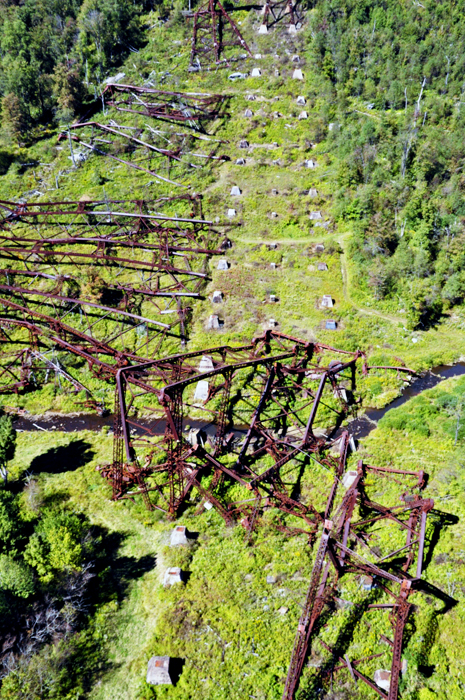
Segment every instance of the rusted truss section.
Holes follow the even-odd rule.
[[[106,414],[107,409],[102,398],[95,397],[92,391],[62,364],[55,347],[50,348],[44,348],[40,350],[35,347],[27,347],[19,351],[2,352],[0,366],[0,394],[6,394],[17,393],[30,390],[34,390],[53,379],[56,387],[63,391],[75,393],[84,393],[82,404],[87,408],[95,411],[100,415]],[[0,319],[0,343],[5,339],[4,324]],[[35,338],[31,338],[31,345],[35,342]]]
[[[423,565],[427,517],[435,503],[430,499],[423,499],[420,492],[424,484],[424,472],[408,472],[400,469],[376,468],[359,462],[356,470],[335,477],[332,491],[328,500],[318,549],[316,555],[304,607],[299,623],[282,700],[293,700],[306,659],[313,641],[317,639],[321,645],[331,656],[331,660],[315,682],[322,684],[325,675],[345,668],[354,680],[364,682],[386,700],[397,700],[401,661],[403,632],[411,607],[409,597],[414,590],[420,587]],[[358,620],[368,611],[384,615],[389,612],[393,635],[392,640],[384,636],[380,641],[388,644],[392,652],[391,661],[386,670],[386,660],[374,680],[363,669],[373,668],[373,659],[386,655],[386,651],[361,659],[351,660],[343,641],[335,648],[324,641],[323,616],[328,614],[338,601],[338,583],[343,577],[360,579],[368,592],[366,603],[359,603]],[[401,505],[383,505],[372,500],[367,493],[366,476],[370,475],[371,488],[379,492],[373,483],[375,477],[394,475],[403,475],[405,482]],[[383,553],[375,545],[383,528],[389,537],[389,549]]]
[[[237,26],[219,0],[209,0],[204,4],[193,14],[193,29],[190,64],[189,70],[194,71],[206,69],[213,65],[227,65],[232,61],[239,60],[253,55],[241,34]],[[242,53],[237,53],[237,48],[241,49]]]
[[[3,216],[0,220],[0,305],[6,322],[20,320],[39,327],[35,334],[45,338],[48,333],[77,345],[93,356],[124,357],[136,363],[152,357],[159,352],[162,342],[169,337],[185,342],[187,321],[194,301],[199,298],[208,275],[208,258],[220,254],[229,243],[227,239],[219,243],[217,234],[201,216],[198,199],[179,198],[184,209],[192,203],[195,207],[190,216],[178,217],[145,210],[143,202],[134,202],[134,211],[121,211],[123,202],[65,202],[22,205],[0,201]],[[10,349],[19,346],[33,348],[26,335],[15,331],[2,345],[5,349],[2,362],[12,369],[16,365],[15,385],[19,387],[25,380],[22,356],[9,357]],[[0,379],[0,390],[6,390],[9,385]]]
[[[343,351],[269,331],[247,345],[235,348],[227,346],[179,355],[118,369],[115,405],[115,459],[112,465],[101,467],[102,474],[112,482],[114,499],[143,495],[149,505],[149,490],[155,497],[153,504],[174,516],[195,489],[205,502],[213,505],[227,522],[241,517],[245,527],[251,531],[264,508],[272,507],[300,516],[311,529],[322,518],[311,505],[298,502],[297,472],[304,469],[309,459],[316,459],[327,468],[336,469],[338,461],[324,452],[336,442],[336,432],[353,405],[357,367],[366,373],[368,369],[363,353]],[[205,417],[200,423],[204,433],[186,435],[185,428],[196,413]],[[153,425],[149,428],[137,418],[144,413],[153,414]],[[229,494],[231,484],[245,497],[233,500]],[[348,437],[341,448],[344,463]]]
[[[266,33],[268,29],[274,26],[285,18],[289,21],[288,32],[296,35],[298,22],[301,22],[303,18],[299,3],[288,0],[283,0],[280,2],[274,2],[270,0],[266,0],[262,10],[263,18],[260,33]]]
[[[22,388],[36,387],[39,382],[29,376],[30,365],[29,356],[37,351],[43,354],[48,350],[54,349],[68,352],[85,360],[95,376],[106,381],[114,381],[117,370],[131,362],[137,363],[144,360],[143,356],[139,356],[128,350],[122,351],[95,339],[81,331],[68,325],[62,320],[57,320],[52,317],[0,298],[0,307],[4,307],[0,316],[0,341],[2,345],[0,381],[0,393],[16,392]],[[18,351],[11,350],[16,346],[22,349]]]
[[[177,185],[181,184],[164,177],[151,170],[142,168],[131,161],[126,161],[116,157],[107,151],[103,151],[95,147],[95,142],[100,142],[106,145],[112,145],[113,140],[95,138],[94,131],[101,132],[117,139],[121,138],[134,149],[140,147],[144,148],[152,155],[167,158],[169,163],[176,162],[187,167],[198,168],[202,166],[192,161],[192,157],[204,160],[217,160],[221,161],[228,160],[228,156],[217,156],[214,151],[208,154],[198,153],[193,153],[186,149],[184,143],[173,149],[160,148],[151,143],[141,140],[137,135],[143,130],[135,127],[115,125],[109,126],[92,121],[79,123],[69,126],[73,131],[91,128],[90,143],[83,141],[81,137],[73,136],[73,139],[78,141],[88,148],[97,152],[123,162],[132,167],[145,170],[159,179]],[[66,134],[61,134],[60,138],[65,138]],[[187,134],[184,139],[189,139]]]
[[[250,502],[260,501],[260,507],[274,503],[297,509],[311,526],[319,516],[312,508],[296,502],[281,483],[286,466],[292,460],[325,444],[327,438],[314,432],[316,409],[311,413],[311,406],[320,401],[326,381],[336,387],[338,375],[348,369],[348,381],[352,383],[353,369],[358,358],[351,354],[329,370],[318,372],[311,360],[314,354],[322,352],[325,348],[271,332],[247,345],[237,348],[221,347],[121,369],[117,376],[117,396],[115,402],[115,449],[118,460],[101,472],[112,481],[114,498],[134,497],[134,488],[148,500],[148,489],[157,496],[155,505],[175,515],[193,489],[216,508],[228,523],[240,515],[247,517]],[[185,417],[197,409],[205,413],[210,429],[210,447],[200,437],[190,442],[184,432]],[[155,425],[151,435],[133,417],[142,397],[147,405],[146,392],[154,394],[154,408],[158,414],[159,437]],[[244,488],[245,499],[240,502],[228,502],[225,480]],[[238,444],[238,436],[229,430],[230,426],[245,425],[250,421],[250,427]],[[299,394],[299,410],[289,408],[290,394]],[[314,392],[309,394],[304,379],[313,373]],[[333,410],[336,420],[341,410],[335,397],[331,396],[335,406]],[[301,419],[302,407],[310,413],[306,424]],[[204,475],[213,477],[207,488],[201,482]],[[131,437],[131,428],[143,432],[140,436]],[[232,454],[236,459],[231,466]],[[255,472],[260,464],[261,473]]]
[[[103,93],[105,103],[121,112],[128,112],[149,117],[154,119],[178,123],[183,123],[191,127],[203,131],[205,123],[224,115],[224,107],[228,98],[222,95],[212,95],[201,93],[187,93],[162,91],[153,88],[119,84],[108,84]],[[119,99],[119,95],[129,95],[124,99]]]
[[[161,197],[153,201],[139,200],[91,200],[85,196],[79,201],[61,201],[33,203],[22,203],[0,200],[0,230],[8,230],[19,224],[36,228],[40,238],[56,237],[58,231],[70,237],[84,231],[91,231],[100,236],[111,234],[137,240],[139,236],[152,232],[162,232],[166,230],[173,235],[177,232],[180,237],[190,236],[193,241],[199,232],[211,229],[212,223],[203,219],[200,196],[186,194],[172,197]],[[175,214],[163,213],[164,208],[181,206],[186,213],[182,216]]]
[[[165,323],[151,317],[154,312],[162,313],[161,304],[149,296],[144,306],[152,312],[149,318],[148,312],[134,313],[134,304],[129,304],[130,299],[137,304],[137,290],[131,290],[132,294],[121,295],[125,302],[125,308],[108,306],[77,296],[67,296],[33,287],[1,284],[1,278],[13,272],[16,280],[25,274],[14,271],[0,270],[0,305],[13,315],[20,314],[22,318],[34,318],[35,312],[43,314],[46,309],[51,326],[60,329],[60,320],[66,318],[68,324],[82,331],[96,343],[102,342],[122,350],[130,347],[135,354],[145,351],[148,356],[159,348],[164,338],[175,333],[174,328],[182,320],[181,306],[175,304],[173,311],[181,316],[173,323]],[[50,280],[50,274],[45,278],[39,274],[31,273],[36,280],[61,284],[61,280]],[[183,334],[178,330],[179,339]]]
[[[136,202],[136,212],[114,211],[113,206],[119,208],[120,202],[90,202],[86,201],[19,205],[11,202],[0,202],[0,209],[4,214],[0,221],[0,257],[19,272],[43,271],[48,267],[54,278],[69,272],[71,266],[95,264],[101,271],[105,268],[117,268],[125,271],[125,282],[131,283],[131,273],[136,285],[160,296],[165,287],[182,292],[185,285],[174,280],[176,274],[190,278],[203,278],[206,274],[195,270],[204,267],[206,257],[220,253],[230,243],[224,239],[220,244],[218,233],[212,229],[212,223],[192,214],[181,218],[160,213],[143,212],[143,202]],[[165,283],[160,283],[160,275],[166,274],[172,278]],[[111,280],[119,276],[112,273]]]
[[[0,393],[6,394],[15,393],[32,386],[36,387],[40,384],[36,375],[40,371],[48,373],[52,372],[66,380],[71,384],[76,392],[84,391],[89,397],[91,393],[81,382],[66,371],[54,357],[48,357],[43,353],[28,347],[18,351],[2,354],[2,363],[0,367]],[[0,324],[0,332],[3,336],[0,341],[5,340],[4,331]]]

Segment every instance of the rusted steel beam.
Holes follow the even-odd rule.
[[[36,223],[47,217],[47,223],[53,223],[48,220],[50,216],[76,217],[66,223],[74,225],[80,223],[84,226],[94,226],[90,221],[89,214],[106,219],[101,225],[105,224],[111,226],[129,224],[138,230],[137,225],[144,224],[144,230],[152,221],[159,222],[169,222],[208,225],[214,223],[197,216],[200,200],[198,195],[184,194],[153,200],[93,200],[38,202],[19,203],[0,199],[0,209],[6,213],[1,223],[13,223],[18,220],[25,221],[29,218],[34,217]],[[195,208],[189,217],[180,217],[164,214],[160,212],[152,213],[147,213],[146,208],[156,206],[160,208],[171,203],[179,203],[187,200]],[[114,205],[134,206],[134,211],[113,211],[110,206]],[[66,230],[61,232],[65,234]]]
[[[319,404],[321,400],[328,375],[325,371],[322,375],[317,392],[315,396],[314,401],[310,415],[308,419],[303,440],[304,444],[308,443],[309,439],[314,437],[312,427],[315,419]]]
[[[407,601],[411,588],[411,582],[405,579],[402,583],[397,606],[393,612],[395,629],[394,633],[393,654],[391,668],[390,684],[388,696],[388,700],[397,700],[398,692],[399,679],[401,668],[401,657],[404,628],[412,605]]]
[[[415,476],[418,480],[417,487],[421,488],[423,483],[424,477],[424,472],[420,470],[418,472],[406,470],[389,468],[391,467],[365,465],[365,468],[372,470],[376,472],[383,472],[402,475],[408,475]]]
[[[233,48],[241,47],[249,56],[253,56],[238,28],[219,0],[209,0],[203,5],[193,15],[193,33],[191,47],[190,70],[197,70],[209,67],[200,63],[201,59],[206,58],[207,63],[216,65],[225,64],[232,60],[238,60],[241,56],[230,57],[225,55],[225,50]]]
[[[316,616],[313,614],[318,592],[321,585],[321,579],[331,531],[334,523],[330,520],[326,519],[324,523],[319,546],[312,571],[310,582],[303,609],[299,622],[283,694],[283,700],[292,700],[295,694],[308,650],[309,642]]]
[[[194,272],[190,270],[184,270],[173,267],[168,264],[164,266],[152,261],[143,261],[131,258],[119,258],[115,256],[105,255],[97,252],[87,253],[76,251],[45,250],[40,248],[36,250],[13,247],[6,247],[0,247],[0,253],[6,253],[9,260],[21,260],[20,255],[27,256],[35,255],[39,258],[43,256],[48,265],[50,259],[56,257],[63,258],[59,262],[66,264],[72,263],[74,258],[81,259],[92,259],[96,261],[104,261],[115,266],[126,266],[133,269],[149,270],[155,272],[171,272],[174,274],[185,275],[204,279],[208,276],[204,273]],[[36,264],[41,260],[34,260]]]
[[[312,627],[321,614],[324,604],[333,596],[328,567],[332,564],[335,570],[335,581],[343,575],[362,573],[375,577],[379,588],[394,596],[395,604],[370,605],[369,608],[389,608],[393,610],[391,617],[395,632],[394,636],[389,695],[387,695],[372,681],[363,674],[357,671],[347,655],[337,657],[353,675],[363,681],[387,700],[397,700],[402,648],[403,631],[411,605],[407,599],[415,582],[408,570],[414,562],[414,555],[419,540],[424,541],[427,513],[435,506],[431,500],[413,496],[403,497],[406,502],[403,506],[383,507],[382,517],[387,524],[391,519],[398,523],[402,511],[404,515],[421,510],[421,523],[418,538],[411,535],[417,530],[415,525],[406,526],[407,536],[407,546],[399,548],[374,563],[347,546],[349,538],[355,534],[355,529],[361,523],[354,520],[354,505],[357,500],[363,509],[374,509],[378,513],[381,507],[369,500],[365,492],[363,464],[359,463],[358,474],[347,491],[336,514],[326,521],[315,562],[307,599],[298,629],[283,697],[284,700],[293,700],[310,642]],[[393,556],[407,551],[405,570],[397,571],[389,564],[390,569],[380,567],[380,563]],[[417,554],[416,573],[421,572],[423,553],[421,546]],[[381,581],[389,581],[399,588],[397,593],[388,590]],[[375,519],[364,519],[365,526],[375,522],[379,530],[380,519],[378,515]],[[336,656],[329,646],[322,642],[326,649]],[[329,559],[325,569],[324,564],[325,556]],[[356,536],[356,542],[362,541]]]
[[[419,539],[419,548],[417,556],[417,563],[416,578],[419,579],[421,578],[423,564],[423,560],[425,537],[427,514],[434,507],[434,503],[431,499],[422,509],[421,514],[421,521]]]
[[[6,285],[0,284],[0,293],[9,293],[13,295],[27,296],[38,296],[47,299],[56,300],[62,304],[65,303],[80,306],[87,306],[119,316],[161,327],[167,329],[171,328],[170,324],[165,324],[146,317],[130,313],[114,307],[109,307],[94,303],[87,300],[71,297],[67,297],[35,289],[19,287],[14,285]]]

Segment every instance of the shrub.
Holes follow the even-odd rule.
[[[18,561],[7,555],[0,555],[0,589],[12,592],[15,595],[24,598],[30,597],[34,592],[34,577],[33,570],[24,562]]]
[[[2,107],[2,126],[15,142],[19,143],[23,139],[27,132],[29,124],[27,112],[23,103],[17,95],[9,93],[3,97],[1,105]]]
[[[45,583],[52,581],[54,577],[61,573],[79,570],[82,562],[83,554],[83,549],[81,541],[83,533],[82,521],[77,515],[64,512],[58,513],[50,512],[44,516],[30,538],[24,553],[25,560],[36,569],[40,579]]]

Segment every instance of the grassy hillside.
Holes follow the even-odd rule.
[[[461,358],[465,333],[462,186],[463,12],[456,3],[320,2],[309,8],[297,36],[288,35],[284,23],[259,36],[259,13],[234,9],[233,15],[255,56],[224,69],[189,73],[190,29],[178,3],[172,7],[88,1],[82,4],[4,4],[0,9],[2,128],[0,136],[0,199],[36,202],[80,199],[153,199],[182,191],[201,193],[204,215],[232,240],[228,270],[218,270],[213,258],[203,299],[194,304],[187,349],[248,340],[276,320],[281,331],[353,350],[360,346],[375,364],[389,364],[400,356],[411,368],[422,369]],[[60,610],[56,628],[31,645],[23,639],[22,655],[1,685],[1,699],[122,700],[201,697],[206,700],[280,697],[313,556],[306,537],[286,538],[266,522],[251,544],[242,528],[227,529],[214,511],[197,516],[193,504],[179,521],[200,536],[181,551],[166,547],[173,524],[145,511],[141,503],[111,503],[109,488],[94,468],[111,458],[112,440],[105,432],[55,433],[19,433],[16,455],[10,466],[11,480],[0,509],[1,555],[25,563],[0,601],[5,628],[35,611],[45,614],[49,599]],[[372,462],[425,470],[431,475],[425,495],[437,501],[429,539],[427,579],[459,602],[454,608],[416,593],[416,615],[406,636],[407,672],[402,680],[402,697],[411,700],[459,700],[464,697],[463,641],[463,429],[456,431],[465,385],[454,379],[389,414],[361,447],[361,456]],[[59,133],[100,94],[104,78],[124,72],[124,82],[164,89],[227,94],[226,115],[210,124],[202,140],[186,128],[106,108],[92,118],[138,128],[141,139],[161,148],[184,139],[190,151],[229,156],[226,162],[208,161],[200,168],[172,164],[144,149],[129,150],[115,138],[115,154],[185,185],[181,189],[73,144],[74,167],[67,139],[58,141]],[[328,623],[329,641],[351,630],[345,647],[351,658],[369,653],[378,632],[389,634],[389,625],[368,617],[359,626],[352,609],[361,591],[342,587],[338,594],[350,604]],[[329,677],[318,675],[323,659],[316,647],[304,672],[301,698],[371,698],[372,692],[340,672],[331,691]],[[48,383],[41,391],[2,398],[3,405],[26,408],[32,412],[82,410],[82,396],[73,396]],[[177,687],[154,689],[145,683],[146,663],[154,653],[186,660]],[[365,405],[383,405],[400,390],[399,379],[372,375],[361,385]],[[330,476],[314,469],[302,484],[320,508]],[[113,387],[96,382],[83,365],[77,368],[80,380],[111,405]],[[166,566],[180,566],[190,574],[187,583],[167,590],[161,585]],[[207,318],[215,311],[225,321],[221,331],[207,331]],[[319,303],[324,293],[333,296],[335,308],[325,311]],[[71,589],[81,586],[84,593],[65,607]],[[225,302],[213,306],[211,294],[221,289]],[[236,69],[250,75],[234,82],[227,78]],[[326,319],[336,319],[338,331],[325,330]],[[303,70],[304,80],[292,78],[295,67]],[[239,197],[229,195],[233,184],[242,189]],[[72,361],[63,355],[62,364],[73,372]],[[267,574],[277,576],[276,584],[266,583]],[[255,66],[262,76],[249,77]]]
[[[263,57],[242,62],[241,70],[261,69],[263,76],[234,82],[227,80],[232,68],[199,73],[188,73],[190,38],[188,23],[175,11],[168,22],[158,22],[155,9],[143,18],[142,47],[111,73],[124,72],[124,82],[173,89],[228,94],[227,115],[208,127],[210,141],[195,139],[186,142],[194,152],[208,153],[211,148],[231,159],[227,162],[208,161],[201,169],[175,164],[170,168],[171,177],[203,196],[204,215],[225,222],[228,208],[238,211],[228,231],[233,241],[228,272],[217,271],[213,262],[206,296],[224,286],[225,302],[219,310],[225,321],[221,339],[241,339],[261,331],[272,316],[283,331],[368,350],[389,346],[415,368],[460,357],[462,333],[462,296],[460,156],[455,152],[461,142],[460,61],[450,56],[460,56],[460,16],[453,13],[442,27],[445,54],[431,58],[443,4],[384,9],[383,5],[320,4],[306,13],[306,22],[296,37],[289,37],[283,24],[264,36],[257,35],[258,14],[237,11],[233,13],[254,53]],[[3,199],[25,198],[29,201],[90,198],[153,198],[173,192],[169,185],[76,145],[73,150],[87,158],[73,168],[67,140],[57,142],[58,125],[67,126],[57,110],[48,125],[36,121],[16,147],[6,120],[3,132],[4,175],[0,179]],[[107,108],[93,116],[96,121],[140,127],[141,139],[163,148],[190,130]],[[192,346],[204,344],[206,321],[213,308],[208,300],[195,306],[191,330]],[[167,176],[167,160],[139,149],[120,155]],[[318,302],[326,292],[335,298],[334,311],[320,310]],[[324,331],[324,319],[330,317],[339,322],[339,333]],[[304,81],[291,79],[296,65],[303,69]],[[232,184],[241,187],[241,197],[229,196]],[[279,296],[276,307],[266,303],[269,293]],[[328,262],[328,272],[318,272],[317,262]],[[318,166],[310,171],[303,164],[313,158]],[[449,73],[442,76],[442,64],[450,60]],[[241,138],[249,142],[248,150],[238,148]],[[322,220],[310,219],[310,212],[321,212]],[[322,254],[314,251],[318,242],[326,246]],[[298,95],[305,96],[306,106],[296,104]],[[272,252],[265,247],[271,243],[279,246]],[[305,109],[309,119],[296,118]],[[253,111],[252,117],[244,117],[247,107]],[[116,139],[115,149],[126,145]],[[234,164],[242,156],[246,165]],[[246,94],[258,99],[249,103]],[[290,61],[297,54],[300,64]]]

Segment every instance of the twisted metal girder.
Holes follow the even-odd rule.
[[[156,504],[174,516],[193,488],[216,507],[227,521],[241,516],[250,531],[263,509],[271,506],[303,518],[311,528],[322,518],[310,504],[303,504],[294,496],[296,468],[303,469],[308,461],[328,449],[334,442],[337,430],[350,410],[351,397],[355,387],[355,369],[358,362],[362,371],[368,371],[363,353],[338,350],[322,344],[309,343],[280,333],[269,331],[248,345],[235,348],[226,346],[174,356],[119,369],[119,390],[127,393],[126,412],[121,439],[125,446],[125,462],[101,467],[102,474],[108,478],[125,471],[126,492],[120,496],[133,498],[138,492],[132,474],[141,473],[157,496]],[[188,440],[183,430],[194,410],[207,413],[210,435]],[[228,500],[225,480],[244,489],[244,498],[238,501]],[[155,416],[153,429],[136,420],[141,411],[149,411]],[[317,458],[333,470],[335,460],[323,454]],[[202,476],[213,475],[209,487],[199,488]],[[199,390],[203,398],[195,398]]]
[[[356,474],[345,493],[334,517],[325,519],[304,608],[299,622],[282,700],[293,700],[315,630],[316,625],[326,605],[334,600],[337,581],[343,576],[366,574],[376,581],[379,588],[395,599],[394,604],[370,606],[381,610],[393,608],[391,619],[394,630],[394,641],[387,640],[393,648],[389,690],[387,694],[372,680],[355,667],[379,655],[351,662],[347,655],[339,655],[322,640],[318,640],[327,651],[347,669],[355,680],[360,679],[387,700],[397,700],[404,626],[411,608],[407,598],[421,579],[427,513],[435,506],[433,501],[413,492],[403,493],[403,505],[387,506],[376,503],[367,497],[365,479],[367,469],[378,476],[384,470],[366,465],[359,461]],[[381,524],[388,527],[391,521],[406,534],[406,544],[382,556],[367,544],[371,527],[375,524],[378,531]],[[411,472],[397,469],[388,471],[409,478],[413,476],[419,479],[414,487],[421,488],[423,484],[423,472]],[[371,517],[356,520],[355,504]],[[336,476],[333,489],[333,495],[343,482]],[[355,550],[358,545],[366,549],[363,555]],[[405,557],[403,565],[399,566],[398,555]],[[414,578],[409,571],[416,563]],[[390,583],[390,588],[385,587],[384,581]],[[349,546],[349,539],[354,543]]]

